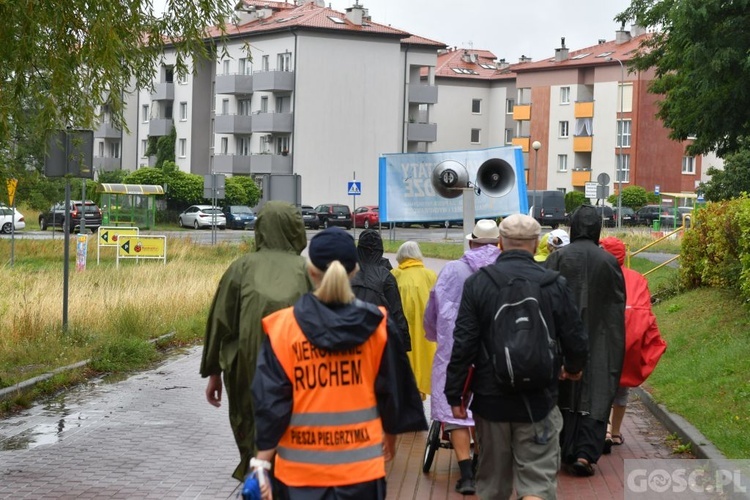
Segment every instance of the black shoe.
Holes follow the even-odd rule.
[[[476,484],[474,478],[469,478],[465,479],[459,479],[456,485],[455,490],[459,493],[465,495],[474,495],[476,491]]]
[[[594,470],[593,466],[589,463],[578,460],[569,466],[573,474],[579,477],[589,477],[594,475]]]

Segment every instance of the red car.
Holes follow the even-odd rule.
[[[378,206],[363,206],[356,208],[353,214],[355,227],[362,227],[366,229],[372,227],[377,227],[379,223],[379,217]]]

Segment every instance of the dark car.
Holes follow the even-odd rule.
[[[613,209],[608,206],[596,206],[595,208],[598,215],[602,217],[603,227],[607,227],[611,228],[616,226],[616,221]]]
[[[529,213],[538,221],[540,225],[549,226],[555,229],[560,225],[568,224],[568,216],[566,212],[564,195],[561,191],[549,190],[539,191],[528,191],[528,205],[530,209]]]
[[[647,205],[640,208],[635,213],[636,224],[641,225],[649,226],[653,225],[654,220],[659,220],[661,214],[666,210],[658,205]]]
[[[319,229],[320,225],[318,217],[314,207],[307,205],[301,205],[300,209],[305,227],[312,229]]]
[[[231,229],[250,229],[254,228],[254,223],[256,215],[250,207],[239,205],[233,205],[229,206],[223,207],[222,211],[225,215],[227,227]]]
[[[632,208],[623,206],[620,211],[621,215],[620,218],[621,226],[633,226],[637,224],[637,221],[635,216],[635,212]],[[616,218],[618,213],[618,209],[614,208],[613,210]]]
[[[332,226],[336,226],[345,227],[347,230],[352,228],[352,214],[349,206],[340,204],[321,204],[316,207],[315,211],[318,217],[319,225],[325,228]]]
[[[80,229],[82,214],[85,228],[95,231],[102,225],[102,213],[99,207],[93,201],[88,200],[84,203],[79,200],[71,200],[70,205],[70,222],[67,224],[70,232]],[[66,223],[65,202],[59,202],[54,205],[47,211],[40,214],[38,221],[41,230],[45,230],[49,227],[56,228],[54,227],[64,228]]]

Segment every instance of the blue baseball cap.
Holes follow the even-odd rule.
[[[308,256],[313,265],[317,268],[325,271],[332,261],[340,261],[348,273],[352,272],[355,268],[357,264],[357,252],[353,237],[346,231],[338,227],[331,227],[318,233],[311,239],[308,250]]]

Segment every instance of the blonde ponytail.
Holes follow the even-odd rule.
[[[355,297],[350,285],[350,276],[340,261],[337,260],[330,263],[325,273],[309,262],[311,276],[317,287],[314,293],[317,298],[322,302],[326,304],[349,303],[353,301]],[[358,266],[352,271],[352,275],[358,271]]]

